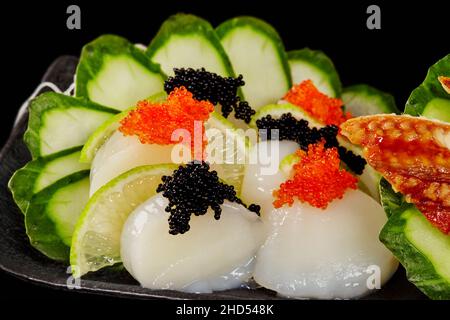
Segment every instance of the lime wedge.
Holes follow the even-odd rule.
[[[357,176],[359,181],[358,188],[370,196],[378,202],[380,202],[379,183],[381,178],[381,174],[368,164],[366,164],[364,170],[362,174]],[[361,147],[353,144],[344,137],[342,136],[338,136],[337,139],[340,145],[351,151],[355,154],[363,157],[363,151]]]
[[[104,130],[92,139],[92,144],[84,147],[88,154],[93,155],[91,170],[91,192],[95,191],[104,184],[123,173],[137,166],[171,162],[171,148],[167,149],[157,145],[142,145],[137,138],[125,137],[113,129],[119,125],[109,121],[105,126]],[[206,149],[207,159],[210,163],[213,170],[217,171],[220,178],[235,187],[236,191],[240,191],[249,143],[242,129],[237,129],[227,120],[218,114],[212,113],[205,125],[206,132],[209,142]],[[158,160],[160,157],[163,161]]]
[[[211,168],[217,171],[220,178],[225,182],[234,186],[239,195],[245,167],[247,151],[250,145],[249,139],[246,138],[243,129],[239,129],[231,122],[218,113],[214,111],[205,123],[205,127],[212,149],[207,160],[211,162]],[[91,163],[98,151],[105,143],[114,133],[119,128],[119,123],[134,107],[120,113],[109,119],[91,135],[81,151],[80,162],[87,163]],[[162,92],[149,97],[148,100],[154,102],[162,101],[167,97],[166,93]],[[92,169],[95,173],[100,169],[104,169],[108,166],[107,159],[101,163],[102,168],[96,168],[94,164]],[[221,144],[218,144],[219,140],[223,140]],[[136,165],[143,165],[142,162]],[[130,153],[130,157],[135,156]],[[132,165],[132,160],[128,162]],[[117,175],[122,173],[118,171]],[[149,152],[152,152],[149,147]],[[220,161],[213,161],[215,159]]]
[[[112,117],[107,120],[93,132],[86,142],[81,151],[79,162],[84,163],[91,163],[94,158],[96,153],[100,148],[108,139],[118,128],[121,120],[127,116],[129,112],[136,107],[131,107]],[[165,92],[161,92],[150,96],[147,100],[154,102],[158,102],[164,100],[167,96]]]
[[[320,122],[312,117],[308,114],[301,108],[292,104],[286,102],[286,103],[275,104],[271,104],[263,107],[259,109],[253,117],[249,125],[253,128],[256,128],[256,122],[257,120],[269,115],[273,117],[271,118],[278,119],[284,114],[290,113],[294,118],[298,120],[303,119],[308,121],[310,127],[318,127],[316,128],[325,127]]]
[[[213,112],[208,120],[205,124],[206,135],[208,139],[208,144],[206,148],[207,159],[211,164],[211,169],[217,171],[219,177],[227,184],[233,185],[238,195],[240,194],[245,167],[250,146],[250,142],[243,129],[236,128],[234,124],[216,112]]]
[[[107,266],[110,266],[121,261],[120,254],[120,238],[123,225],[129,214],[138,206],[156,193],[156,189],[160,182],[163,175],[170,175],[178,166],[171,164],[162,164],[137,167],[115,178],[99,189],[89,200],[78,220],[73,234],[70,255],[70,259],[73,275],[79,277],[91,271],[95,271]]]
[[[280,161],[279,166],[279,170],[284,173],[287,178],[289,178],[291,174],[292,170],[293,167],[295,163],[299,162],[300,158],[299,157],[296,153],[293,153],[286,156]]]

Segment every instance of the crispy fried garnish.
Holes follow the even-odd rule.
[[[442,122],[404,115],[374,115],[350,119],[341,125],[341,131],[352,143],[362,145],[364,149],[364,155],[368,163],[378,171],[388,180],[395,190],[402,193],[407,201],[416,205],[419,210],[437,227],[447,235],[450,231],[450,125]]]

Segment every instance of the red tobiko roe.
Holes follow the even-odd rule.
[[[313,117],[317,119],[325,125],[334,125],[338,126],[353,116],[348,112],[344,113],[342,108],[343,104],[342,100],[337,98],[331,98],[321,92],[316,88],[311,80],[306,80],[293,86],[284,97],[283,99],[301,108]]]
[[[184,87],[180,87],[174,89],[168,96],[166,101],[155,103],[145,100],[138,102],[137,107],[129,112],[127,116],[121,120],[119,129],[125,136],[136,135],[142,144],[152,144],[167,145],[180,143],[171,139],[175,130],[182,129],[187,130],[190,135],[191,150],[194,152],[194,140],[196,139],[195,124],[196,121],[201,122],[202,144],[202,149],[204,151],[207,141],[204,135],[205,130],[204,123],[209,117],[210,113],[214,110],[213,104],[208,101],[200,101],[193,98],[193,94]],[[196,155],[194,159],[200,159]]]
[[[357,178],[345,170],[340,168],[340,159],[336,148],[324,148],[324,141],[319,143],[309,145],[307,153],[300,149],[296,151],[296,155],[299,156],[299,161],[293,167],[294,173],[293,178],[288,180],[280,185],[280,189],[273,192],[276,199],[273,203],[275,208],[279,208],[285,204],[292,206],[295,197],[301,201],[306,202],[315,207],[325,209],[332,200],[337,199],[341,199],[348,188],[353,189],[357,189]]]

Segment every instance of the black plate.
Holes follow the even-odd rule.
[[[6,272],[25,280],[63,290],[68,290],[67,285],[70,280],[67,271],[67,265],[55,262],[47,258],[31,247],[24,230],[23,215],[15,204],[7,187],[7,183],[14,171],[26,164],[30,159],[30,155],[22,139],[27,123],[28,115],[25,111],[13,129],[10,137],[0,154],[1,171],[0,180],[0,268]],[[274,292],[263,288],[253,289],[238,289],[208,294],[191,294],[172,291],[156,290],[150,290],[143,288],[123,269],[116,268],[101,271],[87,276],[81,280],[81,287],[78,291],[110,295],[144,298],[185,299],[279,299]],[[415,286],[408,282],[403,268],[399,268],[395,275],[382,290],[378,290],[363,299],[424,299],[425,297]],[[64,90],[71,84],[78,59],[70,56],[62,56],[52,63],[42,80],[55,83],[60,89]]]

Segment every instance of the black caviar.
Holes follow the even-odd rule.
[[[246,101],[241,101],[237,94],[239,87],[245,84],[241,75],[235,78],[231,77],[223,77],[211,72],[207,71],[203,68],[196,70],[192,68],[174,68],[174,76],[170,77],[165,81],[164,88],[167,93],[169,93],[178,87],[183,86],[192,93],[194,98],[198,100],[207,100],[214,104],[221,104],[222,115],[227,118],[234,109],[235,113],[235,118],[243,120],[248,124],[252,116],[255,112]]]
[[[197,216],[206,214],[209,207],[214,211],[214,218],[219,221],[222,210],[220,206],[226,200],[240,204],[259,215],[260,209],[259,205],[252,204],[247,207],[237,196],[233,186],[220,182],[216,171],[211,171],[208,162],[189,162],[186,166],[181,166],[173,172],[172,176],[162,176],[162,183],[157,187],[157,192],[162,192],[162,195],[170,201],[165,210],[170,213],[169,220],[169,233],[173,235],[186,233],[190,228],[189,223],[192,214]]]
[[[271,137],[271,129],[278,129],[278,140],[289,140],[297,142],[302,150],[308,150],[308,146],[318,142],[323,138],[325,141],[325,147],[328,148],[336,147],[341,160],[356,174],[362,174],[366,163],[365,159],[355,154],[351,151],[339,145],[337,138],[338,131],[338,127],[334,125],[328,125],[319,129],[315,128],[310,128],[307,120],[302,119],[298,120],[293,117],[291,113],[287,113],[276,119],[269,115],[255,121],[262,139],[272,139],[276,137]]]

